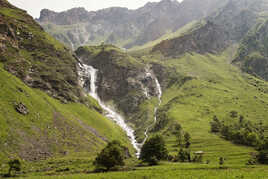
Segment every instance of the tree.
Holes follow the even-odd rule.
[[[182,162],[191,162],[191,154],[189,150],[185,150],[182,148],[181,148],[178,153],[177,157],[177,161]]]
[[[95,165],[97,169],[101,169],[105,168],[106,171],[108,171],[112,168],[116,166],[124,166],[124,161],[125,157],[124,152],[125,147],[123,147],[119,141],[113,141],[109,143],[108,144],[101,152],[97,157],[94,162],[94,166]]]
[[[214,120],[210,122],[211,128],[211,132],[216,133],[220,132],[221,127],[221,123],[217,117],[218,116],[214,116],[213,119]]]
[[[191,137],[189,133],[187,131],[184,135],[185,147],[188,148],[189,148],[191,144],[190,139],[191,141]]]
[[[268,164],[268,150],[263,150],[259,151],[259,152],[256,157],[257,157],[258,162],[262,164]]]
[[[219,160],[219,164],[221,167],[224,163],[225,159],[222,157],[220,157]]]
[[[268,138],[266,138],[260,146],[258,150],[259,150],[259,151],[256,157],[259,163],[264,164],[268,164]]]
[[[230,117],[235,118],[239,117],[238,116],[238,112],[236,111],[231,111],[230,113]]]
[[[151,165],[156,165],[160,160],[164,160],[167,159],[168,153],[165,142],[162,136],[158,135],[156,135],[145,142],[141,149],[140,159],[144,162],[146,162],[150,164]]]
[[[12,176],[12,172],[14,171],[17,172],[15,171],[20,171],[21,169],[21,164],[19,160],[17,159],[13,159],[15,160],[12,160],[8,162],[9,168],[8,175],[9,177]]]
[[[185,151],[181,148],[178,153],[177,160],[180,162],[185,162],[187,158]]]
[[[240,115],[239,119],[239,123],[242,124],[244,121],[244,116]]]
[[[176,138],[179,146],[182,146],[183,142],[183,136],[181,131],[178,131],[176,134]]]

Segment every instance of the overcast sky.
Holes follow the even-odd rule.
[[[158,2],[161,0],[9,0],[9,2],[16,6],[28,11],[29,14],[36,18],[39,17],[41,9],[45,9],[44,8],[52,10],[58,12],[70,9],[76,7],[84,7],[88,10],[96,10],[115,6],[126,7],[130,9],[135,9],[141,7],[147,3],[148,2]]]

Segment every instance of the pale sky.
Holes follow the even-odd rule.
[[[135,9],[141,7],[147,3],[148,2],[158,2],[161,0],[8,0],[9,2],[18,7],[25,10],[31,15],[36,18],[38,18],[40,14],[41,9],[45,9],[44,8],[59,12],[70,9],[76,7],[83,7],[87,9],[88,10],[93,11],[105,8],[117,6],[122,7],[126,7],[130,9]],[[177,0],[180,1],[182,0]]]

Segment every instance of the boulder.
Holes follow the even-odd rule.
[[[20,113],[20,114],[27,115],[29,112],[28,108],[22,103],[20,103],[16,105],[15,106],[16,111]]]

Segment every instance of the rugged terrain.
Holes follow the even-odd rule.
[[[81,46],[73,53],[46,33],[34,20],[23,11],[2,0],[0,12],[0,84],[1,88],[0,113],[0,156],[5,164],[8,158],[21,158],[28,161],[40,161],[34,165],[30,165],[24,168],[28,173],[41,172],[45,174],[87,172],[92,170],[92,160],[108,140],[119,139],[134,153],[127,137],[117,125],[104,117],[104,112],[95,100],[85,94],[90,91],[91,77],[85,78],[84,87],[79,82],[79,65],[84,64],[97,68],[97,92],[101,100],[121,114],[134,130],[138,141],[142,142],[145,137],[144,131],[148,130],[148,135],[161,134],[166,140],[170,156],[174,157],[180,149],[176,135],[177,126],[181,126],[184,132],[189,132],[191,136],[191,151],[203,151],[206,164],[182,164],[177,168],[176,164],[162,163],[160,167],[138,168],[139,170],[126,173],[131,177],[161,177],[161,173],[168,171],[168,177],[173,178],[175,169],[190,177],[203,174],[205,178],[214,175],[224,178],[249,177],[263,177],[268,167],[262,166],[245,167],[245,165],[256,151],[254,147],[238,145],[212,132],[210,123],[215,116],[226,123],[234,124],[243,118],[255,125],[263,124],[265,139],[268,134],[268,91],[267,24],[268,0],[250,0],[210,1],[203,3],[192,0],[186,0],[182,3],[166,0],[156,3],[151,3],[137,10],[130,10],[119,8],[110,8],[95,12],[88,12],[82,8],[59,13],[44,10],[39,20],[52,35],[56,33],[70,41],[66,36],[66,28],[72,33],[74,27],[82,24],[97,29],[94,23],[101,24],[98,30],[111,29],[108,23],[115,23],[119,29],[122,21],[137,23],[133,15],[136,11],[145,19],[155,19],[150,24],[162,24],[157,17],[168,18],[165,31],[153,37],[144,38],[142,43],[136,41],[141,34],[151,33],[150,28],[162,31],[158,26],[143,26],[146,31],[135,32],[135,40],[126,44],[143,45],[130,51],[123,50],[113,45]],[[103,39],[95,41],[89,37],[89,41],[73,41],[74,47],[83,44],[92,44],[104,41]],[[122,173],[90,175],[95,178],[107,177],[116,178],[122,177]],[[218,157],[225,157],[226,170],[218,170]],[[136,167],[137,163],[132,160],[127,162],[127,167]],[[162,90],[160,102],[157,82],[158,81]],[[87,34],[77,29],[79,36],[85,38]],[[106,38],[106,31],[97,36]],[[189,13],[178,9],[184,7]],[[116,18],[124,13],[123,19]],[[126,38],[133,38],[126,32]],[[115,36],[114,39],[121,40],[121,37]],[[2,170],[6,170],[6,166],[2,164]],[[174,17],[165,16],[167,12]],[[184,13],[178,17],[175,13]],[[121,36],[125,32],[117,31]],[[161,6],[164,11],[158,11]],[[123,30],[129,30],[124,25]],[[163,36],[167,31],[172,32]],[[253,173],[246,173],[249,169]]]
[[[97,45],[103,42],[113,44],[120,47],[129,48],[136,46],[142,45],[150,41],[155,40],[167,33],[175,31],[193,20],[198,20],[206,16],[225,4],[228,0],[208,0],[204,1],[186,0],[181,3],[171,0],[161,0],[163,1],[153,3],[149,2],[145,6],[135,10],[130,10],[126,8],[114,7],[93,12],[89,12],[83,8],[76,8],[63,12],[57,13],[46,9],[42,10],[38,22],[51,34],[59,40],[63,42],[70,47],[76,48],[82,45]]]
[[[102,115],[102,110],[98,104],[83,91],[79,84],[77,69],[77,61],[69,50],[49,35],[24,11],[13,6],[4,0],[0,0],[0,5],[0,102],[0,163],[5,164],[9,159],[16,158],[22,159],[26,162],[29,162],[45,160],[54,157],[63,158],[67,158],[71,156],[74,158],[83,156],[89,159],[96,155],[107,142],[113,139],[119,139],[132,150],[127,137],[121,129],[115,124]],[[8,166],[1,164],[1,170]]]

